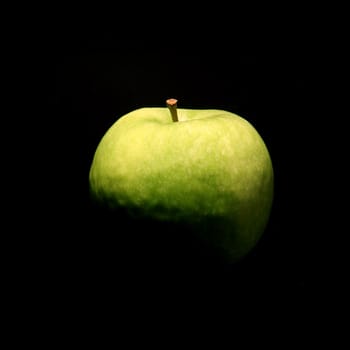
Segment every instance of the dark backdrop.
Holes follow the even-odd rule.
[[[329,195],[329,188],[319,186],[320,173],[324,175],[323,158],[325,153],[323,131],[325,127],[320,122],[318,89],[320,80],[318,60],[320,36],[310,29],[307,15],[296,22],[281,15],[270,23],[256,22],[251,18],[233,21],[230,15],[221,13],[214,23],[206,21],[210,15],[200,21],[178,15],[172,24],[166,16],[159,22],[144,17],[137,27],[121,25],[119,21],[91,23],[87,26],[64,24],[47,39],[49,68],[54,68],[54,85],[50,93],[49,105],[62,136],[58,137],[57,156],[59,167],[59,180],[52,191],[60,203],[54,217],[47,252],[52,259],[55,273],[64,281],[63,286],[75,291],[77,304],[90,300],[94,306],[129,303],[143,307],[173,308],[177,305],[203,305],[214,307],[238,307],[240,303],[266,307],[272,305],[304,313],[319,290],[327,290],[334,286],[333,274],[328,271],[328,257],[324,250],[326,238],[332,227],[324,218],[327,211],[322,203]],[[271,155],[275,173],[275,195],[270,220],[265,232],[257,246],[246,258],[232,266],[223,266],[208,259],[200,260],[179,243],[167,251],[163,246],[169,243],[152,238],[153,226],[140,227],[122,217],[116,219],[98,211],[90,203],[88,193],[88,174],[94,152],[103,134],[121,115],[140,107],[164,106],[168,97],[176,97],[180,107],[225,109],[241,115],[254,125],[265,141]],[[133,249],[121,247],[120,234],[124,236],[122,243],[133,245]],[[178,261],[177,248],[185,258]]]

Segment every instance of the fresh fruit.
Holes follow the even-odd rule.
[[[247,120],[229,111],[217,109],[193,109],[177,108],[177,99],[168,99],[165,107],[151,107],[139,108],[119,118],[107,131],[100,141],[95,152],[90,169],[89,178],[91,197],[94,202],[112,211],[122,209],[135,220],[146,219],[151,222],[168,223],[177,227],[186,227],[198,239],[229,262],[234,262],[242,258],[254,248],[266,228],[272,207],[274,187],[274,176],[272,162],[266,145],[259,133]]]

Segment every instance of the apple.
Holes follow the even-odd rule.
[[[178,108],[176,99],[168,99],[163,107],[145,107],[134,110],[117,119],[100,140],[93,157],[89,173],[89,185],[92,201],[111,212],[122,209],[134,220],[146,220],[157,223],[166,223],[178,228],[179,238],[183,232],[191,232],[197,241],[203,244],[229,263],[238,261],[248,254],[256,245],[266,228],[272,207],[274,188],[274,175],[271,157],[264,141],[253,125],[244,118],[227,110]],[[188,231],[182,231],[185,226]],[[144,232],[145,236],[152,234]]]

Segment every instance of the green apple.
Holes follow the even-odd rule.
[[[124,209],[134,218],[144,218],[156,222],[164,222],[183,227],[189,227],[197,239],[220,254],[227,262],[235,262],[248,254],[256,245],[266,228],[271,213],[274,189],[274,176],[271,158],[265,142],[250,122],[235,113],[218,109],[193,109],[177,108],[177,100],[169,99],[163,107],[148,107],[136,109],[118,119],[107,131],[98,144],[92,162],[89,175],[89,181],[92,200],[103,207],[113,210]]]

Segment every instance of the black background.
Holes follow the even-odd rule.
[[[249,11],[244,14],[230,10],[206,8],[198,12],[181,9],[165,8],[162,16],[150,16],[149,12],[78,15],[74,14],[63,21],[45,22],[46,33],[41,32],[39,65],[43,68],[48,95],[47,109],[53,117],[45,126],[54,132],[45,134],[53,144],[54,164],[47,163],[47,184],[40,207],[48,216],[49,224],[45,225],[45,236],[39,238],[41,251],[49,263],[43,267],[52,284],[68,305],[74,305],[84,314],[99,313],[101,309],[144,310],[148,312],[178,312],[194,308],[198,311],[219,310],[228,314],[234,310],[264,308],[294,315],[301,322],[318,308],[318,297],[338,287],[338,264],[332,264],[336,244],[329,234],[338,235],[334,222],[329,220],[331,189],[321,185],[331,172],[324,164],[325,156],[332,165],[323,132],[327,129],[319,109],[324,80],[328,73],[323,60],[325,34],[310,14],[303,11],[293,14],[282,11],[278,16],[260,16]],[[140,107],[164,106],[168,97],[178,98],[178,106],[185,108],[215,108],[228,110],[243,116],[256,127],[269,149],[275,172],[275,197],[269,223],[259,244],[246,258],[232,266],[223,266],[208,259],[200,260],[178,241],[168,252],[164,247],[170,242],[151,236],[158,229],[151,225],[139,226],[121,216],[115,219],[93,207],[88,197],[88,174],[94,152],[103,134],[121,115]],[[323,306],[333,304],[325,297]],[[182,258],[176,255],[178,248]]]
[[[305,47],[298,47],[299,43],[290,43],[293,37],[268,38],[268,33],[251,33],[252,37],[239,37],[245,28],[233,30],[217,40],[218,32],[212,37],[199,30],[186,34],[169,35],[139,30],[135,35],[125,35],[111,26],[95,32],[93,27],[86,32],[73,32],[74,40],[66,35],[56,63],[56,87],[54,104],[59,112],[59,122],[75,132],[62,140],[68,147],[64,167],[67,172],[65,186],[69,187],[73,196],[67,199],[66,210],[72,210],[73,218],[79,217],[78,226],[66,233],[68,251],[73,262],[77,263],[83,274],[91,274],[102,284],[125,269],[124,273],[146,288],[148,275],[139,273],[137,266],[130,265],[130,258],[120,267],[113,267],[113,253],[114,236],[124,229],[123,224],[116,222],[112,227],[94,222],[94,211],[90,206],[87,190],[87,178],[94,151],[102,135],[117,118],[134,109],[144,106],[164,106],[165,100],[170,97],[178,98],[180,107],[197,108],[217,108],[230,110],[248,119],[259,131],[269,148],[275,169],[275,200],[270,223],[262,240],[255,252],[225,277],[230,285],[240,284],[240,288],[279,288],[304,294],[313,277],[309,262],[312,231],[308,231],[309,209],[313,195],[310,174],[305,168],[311,168],[315,159],[309,156],[313,146],[309,131],[314,120],[310,90],[310,73],[313,61]],[[156,283],[168,273],[160,260],[158,274],[151,274],[149,284]],[[143,262],[134,257],[141,271]],[[303,187],[303,199],[299,197]]]

